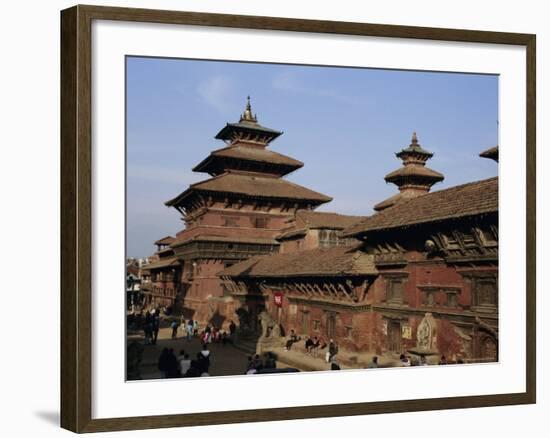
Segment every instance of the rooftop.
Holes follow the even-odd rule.
[[[498,162],[499,156],[499,150],[498,146],[495,146],[484,151],[479,154],[480,157],[493,159],[494,160]]]
[[[385,180],[389,182],[397,178],[414,176],[415,177],[419,177],[426,178],[437,181],[442,181],[444,178],[443,174],[426,167],[422,165],[415,164],[411,164],[404,167],[399,168],[385,176]]]
[[[264,137],[264,141],[267,143],[271,141],[282,134],[282,132],[261,126],[257,121],[257,115],[252,113],[250,101],[250,96],[248,96],[245,110],[241,116],[239,122],[235,123],[227,123],[225,127],[221,129],[215,138],[225,140],[234,140],[235,135],[250,134],[258,134]]]
[[[166,202],[165,205],[170,206],[178,205],[193,192],[211,192],[228,193],[254,197],[310,201],[315,204],[319,204],[331,201],[332,198],[283,179],[243,174],[236,172],[227,172],[212,178],[192,185],[185,191],[176,197]]]
[[[346,215],[330,212],[320,212],[308,210],[298,210],[296,214],[297,218],[302,219],[309,228],[322,228],[343,229],[352,225],[360,221],[366,217],[362,216],[356,216]]]
[[[237,145],[227,147],[214,151],[193,169],[192,171],[214,173],[220,169],[224,169],[224,163],[225,159],[231,159],[242,160],[248,162],[262,163],[269,164],[279,167],[284,167],[288,168],[281,172],[283,175],[304,166],[302,162],[282,154],[269,150],[264,147],[246,146],[237,144]]]
[[[166,236],[154,242],[155,245],[170,245],[175,239],[174,237],[170,236]]]
[[[415,225],[498,212],[498,177],[469,183],[425,194],[408,200],[404,200],[369,217],[343,231],[347,236],[364,234],[373,231],[386,230],[398,228],[404,228]]]
[[[242,277],[261,277],[265,278],[272,277],[328,276],[357,275],[376,275],[377,273],[372,256],[360,251],[357,245],[352,247],[317,248],[303,251],[262,256],[257,256],[226,268],[217,275],[221,276]]]
[[[162,268],[173,266],[177,266],[179,265],[179,261],[177,257],[166,257],[154,262],[144,266],[142,268],[148,270]]]
[[[239,243],[262,244],[279,245],[279,242],[274,239],[266,238],[239,236],[233,236],[211,235],[200,234],[192,237],[188,238],[183,235],[181,239],[177,239],[172,246],[177,247],[185,244],[191,242],[195,242],[199,241],[204,242],[216,242]]]
[[[433,156],[434,154],[422,148],[418,141],[416,132],[413,133],[411,140],[411,144],[406,148],[402,149],[400,152],[396,153],[396,156],[403,159],[406,159],[408,155],[419,155],[424,157],[422,161],[425,161]]]

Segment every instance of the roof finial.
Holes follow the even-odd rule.
[[[257,122],[257,120],[256,115],[253,115],[251,108],[250,100],[250,96],[247,96],[247,102],[245,110],[240,119],[241,123],[242,121]]]
[[[418,143],[418,141],[416,131],[414,131],[412,135],[411,143],[414,145],[417,145]]]

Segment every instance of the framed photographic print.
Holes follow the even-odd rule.
[[[535,36],[526,34],[87,6],[76,6],[61,12],[62,219],[61,426],[76,432],[152,428],[535,403]]]

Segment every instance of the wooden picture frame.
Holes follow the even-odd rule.
[[[535,136],[536,82],[535,75],[536,35],[524,34],[357,23],[202,13],[86,6],[76,6],[61,12],[61,426],[75,432],[90,432],[281,420],[373,414],[536,403],[536,358],[535,219],[536,215],[535,194]],[[525,91],[526,106],[527,184],[527,222],[526,347],[526,391],[522,393],[344,404],[188,414],[99,419],[92,419],[92,294],[91,290],[92,272],[92,214],[91,100],[91,27],[93,20],[106,20],[301,32],[481,43],[524,46],[526,50],[526,69],[527,87]]]

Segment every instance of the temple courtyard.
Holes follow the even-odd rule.
[[[143,355],[139,369],[141,378],[145,380],[162,378],[158,366],[158,361],[163,348],[172,348],[177,357],[182,349],[193,359],[201,351],[202,343],[196,336],[189,340],[179,331],[176,339],[171,338],[172,331],[168,326],[160,329],[156,344],[144,344],[143,332],[129,330],[127,334],[128,345],[136,340],[143,348]],[[211,364],[209,372],[210,376],[245,375],[249,357],[254,354],[250,349],[236,346],[230,343],[225,344],[213,342],[208,344],[208,348],[211,352]],[[314,356],[305,353],[303,340],[293,345],[289,352],[282,348],[276,348],[271,351],[275,353],[277,368],[295,368],[301,371],[330,371],[330,366],[324,359],[325,351],[321,350]],[[354,354],[340,353],[334,358],[342,369],[365,369],[375,354],[368,352]],[[387,354],[378,356],[380,368],[400,366],[399,359],[396,355]]]

